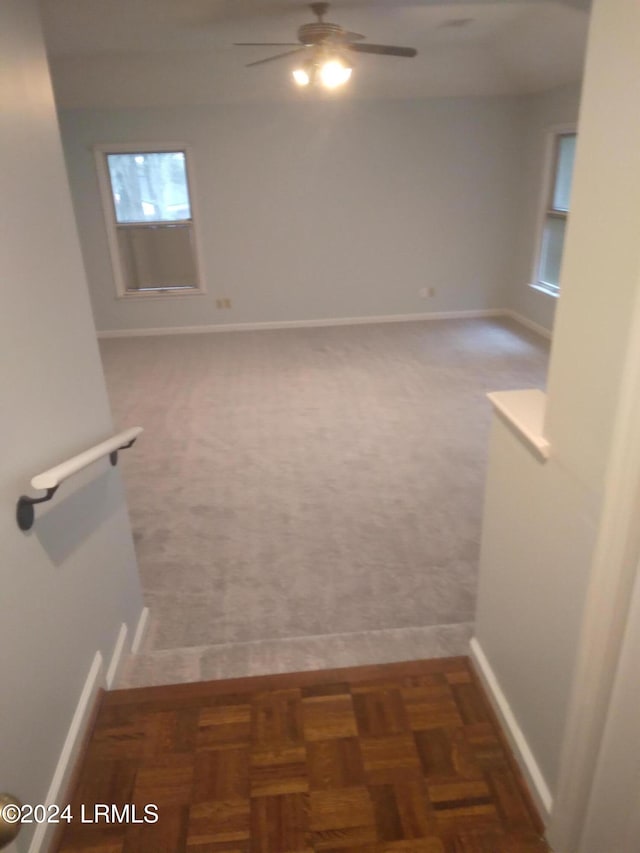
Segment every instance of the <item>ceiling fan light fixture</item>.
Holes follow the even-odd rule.
[[[339,58],[332,58],[325,62],[321,67],[319,73],[319,77],[322,84],[325,88],[332,89],[336,88],[344,84],[350,79],[352,72],[352,68]]]
[[[311,77],[307,69],[303,68],[297,68],[292,71],[292,75],[295,82],[298,86],[303,87],[309,85]]]

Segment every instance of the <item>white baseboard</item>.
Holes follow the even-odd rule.
[[[490,664],[477,639],[473,637],[470,642],[471,658],[516,757],[544,823],[548,825],[551,815],[553,800],[551,793],[532,751],[503,692]]]
[[[510,309],[506,309],[502,312],[505,317],[506,315],[521,325],[549,340],[552,340],[552,332],[546,328],[515,311]]]
[[[127,624],[122,622],[118,635],[112,656],[106,674],[106,685],[107,689],[111,689],[116,680],[120,668],[124,658],[128,629]]]
[[[131,647],[131,653],[136,655],[140,651],[148,628],[150,611],[148,607],[143,607],[135,631]]]
[[[96,332],[99,339],[150,336],[217,333],[302,328],[313,328],[370,324],[413,322],[433,320],[466,319],[507,316],[532,331],[547,339],[551,339],[552,333],[546,328],[511,309],[473,309],[468,310],[368,316],[343,318],[327,318],[307,320],[254,322],[183,326],[104,330]]]
[[[150,328],[107,330],[97,331],[98,338],[119,338],[123,337],[192,334],[296,328],[307,328],[421,321],[430,320],[461,319],[504,316],[506,312],[502,309],[475,309],[470,310],[384,315],[343,318],[330,318],[306,320],[256,322]]]
[[[106,685],[103,656],[98,650],[94,657],[77,705],[48,791],[44,803],[62,805],[60,799],[65,793],[90,721],[98,690]],[[57,828],[57,824],[42,823],[37,825],[29,847],[29,853],[43,853],[48,847]]]
[[[128,649],[127,639],[130,633],[126,624],[122,622],[106,672],[101,651],[96,652],[74,713],[44,803],[49,804],[67,805],[60,802],[60,797],[65,795],[72,772],[77,762],[94,706],[98,690],[102,688],[110,689],[116,681],[119,670]],[[42,853],[49,848],[57,824],[38,824],[32,838],[28,853]],[[136,653],[140,649],[149,620],[149,607],[143,607],[134,633],[130,651]]]

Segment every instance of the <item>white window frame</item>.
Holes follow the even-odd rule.
[[[547,128],[545,134],[545,144],[542,176],[543,174],[536,225],[536,238],[529,286],[534,289],[557,299],[560,294],[560,288],[539,280],[539,273],[544,235],[545,225],[555,184],[558,146],[558,138],[564,135],[577,134],[577,127],[576,123],[555,125]]]
[[[198,229],[199,216],[194,189],[194,171],[192,147],[186,143],[130,142],[128,143],[100,143],[93,146],[101,201],[106,229],[115,288],[117,299],[131,300],[144,299],[179,299],[206,294],[206,290]],[[127,290],[122,270],[117,232],[117,223],[110,178],[107,162],[107,155],[126,153],[134,154],[172,152],[181,151],[185,153],[185,166],[191,213],[191,231],[194,249],[194,260],[196,269],[197,287],[175,290],[158,288],[140,291]]]

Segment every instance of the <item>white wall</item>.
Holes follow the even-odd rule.
[[[552,450],[548,464],[533,459],[525,445],[497,421],[492,440],[483,531],[476,636],[552,795],[556,795],[559,782],[574,789],[591,781],[578,778],[559,779],[560,758],[570,731],[566,718],[578,656],[591,638],[584,633],[586,607],[604,609],[613,605],[594,596],[594,576],[619,568],[602,559],[611,521],[602,509],[622,485],[612,461],[617,450],[615,436],[627,433],[622,381],[631,358],[631,322],[640,298],[640,117],[636,105],[640,58],[637,48],[640,13],[636,0],[595,0],[582,101],[571,215],[567,235],[549,377],[549,388],[544,432]],[[558,848],[574,853],[564,838]],[[579,708],[580,696],[570,699]]]
[[[492,427],[484,514],[475,635],[526,738],[550,796],[555,792],[558,777],[562,731],[570,696],[570,685],[576,658],[589,564],[596,535],[599,499],[586,491],[578,478],[553,457],[544,465],[498,416]]]
[[[102,462],[77,481],[64,484],[52,503],[38,510],[35,527],[28,535],[19,531],[15,521],[15,501],[28,487],[30,476],[110,435],[112,424],[97,348],[35,0],[3,0],[0,9],[0,189],[4,202],[0,228],[0,266],[3,282],[3,306],[0,315],[0,378],[2,462],[0,472],[1,613],[0,626],[2,709],[0,732],[0,789],[14,793],[25,802],[43,802],[80,694],[97,649],[109,661],[122,621],[134,628],[141,606],[130,527],[119,474]],[[26,852],[30,833],[23,828],[16,847]]]
[[[587,816],[583,827],[580,853],[600,853],[605,850],[615,853],[635,853],[640,847],[640,776],[637,771],[640,765],[640,681],[637,676],[640,647],[640,566],[637,567],[636,580],[630,604],[629,615],[597,764],[594,776]]]
[[[101,330],[380,315],[503,307],[512,269],[508,248],[515,238],[516,201],[513,191],[520,169],[521,110],[517,98],[493,97],[400,101],[318,101],[312,103],[63,112],[60,122],[97,328]],[[208,295],[145,301],[116,301],[91,148],[95,143],[184,141],[191,143]],[[232,299],[232,311],[216,311],[215,298],[223,296]],[[435,299],[419,299],[419,288],[436,287]]]
[[[526,318],[550,331],[553,329],[554,317],[558,298],[530,287],[535,256],[538,250],[537,234],[541,205],[541,198],[545,182],[545,153],[549,129],[555,126],[577,123],[580,103],[581,86],[577,84],[530,96],[525,99],[521,181],[518,188],[519,198],[518,231],[514,251],[513,279],[509,288],[507,306]]]

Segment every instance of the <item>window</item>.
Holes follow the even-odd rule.
[[[199,274],[186,148],[182,146],[142,146],[136,148],[113,145],[96,147],[97,166],[117,292],[122,297],[157,295],[177,296],[203,292]]]
[[[554,133],[552,138],[551,165],[545,189],[544,209],[536,259],[534,286],[557,295],[559,291],[560,273],[566,227],[570,206],[571,191],[577,136],[574,131]]]

